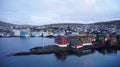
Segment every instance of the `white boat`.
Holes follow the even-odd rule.
[[[32,32],[31,35],[33,37],[39,37],[40,36],[40,32]]]
[[[3,37],[5,35],[2,33],[0,33],[0,37]]]

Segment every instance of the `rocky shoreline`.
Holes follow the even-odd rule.
[[[27,52],[20,52],[12,54],[12,56],[18,56],[27,55],[40,54],[38,55],[43,54],[51,54],[56,53],[54,54],[62,52],[66,52],[75,53],[73,54],[78,53],[76,54],[80,53],[78,54],[83,54],[87,51],[97,50],[102,49],[112,48],[115,49],[120,49],[120,45],[116,45],[106,46],[103,45],[99,46],[95,45],[89,46],[85,46],[81,48],[78,49],[74,48],[70,47],[72,46],[63,47],[59,47],[55,45],[47,45],[49,46],[41,47],[36,47],[32,48]]]

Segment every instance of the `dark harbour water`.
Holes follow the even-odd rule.
[[[52,54],[38,55],[34,55],[18,56],[7,56],[10,54],[17,53],[15,52],[27,51],[31,48],[38,46],[50,45],[54,44],[54,39],[48,38],[32,37],[34,38],[0,38],[0,67],[64,67],[62,66],[67,67],[120,67],[120,50],[110,49],[106,49],[96,50],[84,53],[83,55],[75,54],[66,53],[64,52],[56,54]]]

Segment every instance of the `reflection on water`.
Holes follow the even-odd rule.
[[[117,50],[118,52],[120,49],[114,48],[105,48],[107,49],[103,48],[99,48],[101,49],[97,49],[98,52],[104,55],[109,54],[117,54]]]
[[[32,37],[20,37],[20,39],[27,40],[25,39],[30,39]]]
[[[65,61],[63,60],[67,59],[67,56],[71,55],[74,55],[78,57],[79,57],[91,54],[95,53],[95,50],[85,50],[81,52],[59,52],[55,53],[55,55],[57,58],[57,59]]]
[[[55,55],[57,58],[57,59],[65,61],[64,60],[67,58],[68,52],[57,52],[59,53],[55,53]]]
[[[89,50],[85,50],[81,52],[59,52],[55,53],[56,58],[59,60],[65,61],[67,58],[67,56],[72,55],[76,55],[74,56],[79,57],[87,55],[94,54],[96,51],[100,53],[101,54],[105,55],[110,54],[117,54],[117,53],[120,49],[112,48],[98,48],[100,49],[92,50],[94,49]]]

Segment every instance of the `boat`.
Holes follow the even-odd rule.
[[[32,32],[31,35],[33,37],[40,37],[40,32]]]
[[[0,37],[3,37],[5,35],[2,33],[0,33]]]

